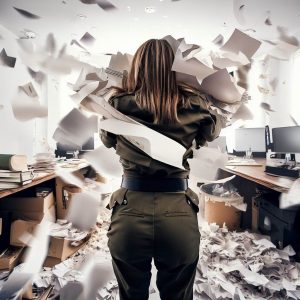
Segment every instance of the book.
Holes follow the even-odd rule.
[[[26,171],[28,170],[27,161],[27,157],[26,155],[6,154],[0,154],[0,169],[14,171]]]
[[[33,172],[28,170],[29,171],[14,171],[4,170],[0,170],[0,181],[3,182],[23,182],[28,180],[33,179]]]
[[[29,183],[33,181],[31,180],[26,180],[28,181],[18,182],[6,182],[0,181],[0,190],[2,189],[6,189],[17,188],[24,185]]]

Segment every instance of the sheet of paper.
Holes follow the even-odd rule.
[[[41,17],[28,11],[23,9],[18,8],[13,6],[14,9],[22,16],[26,18],[33,19],[38,19]]]
[[[140,124],[134,124],[114,119],[107,119],[99,123],[99,128],[113,133],[118,135],[122,135],[137,147],[144,152],[150,156],[154,159],[179,168],[184,169],[182,165],[183,156],[186,151],[185,147],[171,139],[147,127]],[[170,153],[170,148],[172,150]]]
[[[84,280],[83,282],[84,286],[83,297],[81,300],[88,299],[97,299],[96,294],[97,295],[99,290],[105,287],[107,283],[111,280],[115,278],[110,260],[105,260],[95,257],[90,256],[87,260],[85,264],[83,265],[82,270]]]
[[[31,97],[27,96],[24,92],[20,91],[18,93],[12,101],[11,103],[12,107],[12,110],[15,118],[20,121],[26,121],[31,120],[37,118],[43,118],[48,116],[48,110],[47,106],[43,105],[40,104],[39,101],[38,97]]]
[[[56,43],[53,33],[49,33],[47,36],[46,40],[45,51],[47,53],[50,55],[54,55],[56,51]]]
[[[198,90],[201,90],[201,86],[199,82],[195,76],[179,72],[176,72],[176,76],[177,82],[181,83],[185,83],[193,87]]]
[[[12,68],[14,68],[15,67],[16,59],[15,57],[8,56],[4,48],[3,48],[1,52],[0,53],[0,65],[6,66]]]
[[[68,135],[68,140],[72,141],[74,144],[79,145],[83,145],[94,132],[95,130],[93,122],[90,118],[86,117],[82,112],[75,108],[69,112],[59,123],[59,127]]]
[[[112,107],[103,97],[96,96],[94,95],[90,95],[89,98],[83,100],[81,103],[82,106],[90,111],[101,115],[107,118],[112,118],[126,122],[135,124],[139,124],[139,123],[132,119],[126,116]]]
[[[60,169],[56,171],[56,174],[64,181],[72,185],[74,185],[78,187],[83,188],[85,182],[78,177],[74,175],[71,171],[67,171],[63,169]]]
[[[96,223],[98,212],[100,207],[99,202],[100,199],[97,199],[95,193],[83,192],[81,193],[75,193],[72,197],[72,202],[71,202],[67,217],[66,219],[71,222],[73,226],[81,230],[88,230],[93,227]],[[84,204],[84,211],[82,208]]]
[[[252,120],[254,116],[252,112],[249,107],[245,104],[241,104],[241,105],[237,111],[233,114],[232,119],[232,123],[237,121],[240,120]]]
[[[109,69],[123,73],[124,70],[128,72],[130,71],[132,61],[133,57],[132,55],[126,53],[124,54],[120,53],[122,52],[117,52],[117,54],[113,54],[111,57],[111,59],[109,65]]]
[[[84,86],[76,93],[72,95],[70,95],[70,98],[77,104],[78,104],[85,98],[93,92],[98,88],[99,82],[97,81],[92,81]]]
[[[221,46],[223,43],[224,39],[223,35],[219,34],[212,42],[214,44],[218,46]]]
[[[239,50],[238,54],[231,52],[222,52],[220,53],[216,52],[212,55],[212,59],[214,66],[220,69],[231,67],[234,67],[246,65],[250,63],[249,59],[241,52]]]
[[[89,53],[89,51],[76,40],[74,39],[72,39],[70,43],[71,46],[73,46],[73,45],[78,47],[83,50],[87,53]]]
[[[63,146],[65,146],[68,148],[74,149],[78,149],[83,145],[81,144],[77,144],[72,140],[72,136],[69,135],[68,132],[59,127],[57,127],[52,137],[55,141],[59,143]]]
[[[299,46],[299,41],[297,37],[293,35],[290,35],[287,28],[282,26],[277,26],[277,30],[279,34],[279,40],[280,40],[284,42],[295,46]]]
[[[15,297],[20,290],[32,279],[33,275],[30,273],[24,273],[16,270],[11,273],[7,281],[5,281],[0,291],[0,299],[11,299],[11,297]]]
[[[213,148],[202,147],[198,150],[193,150],[193,158],[188,160],[190,167],[190,173],[197,178],[199,182],[215,181],[217,173],[219,168],[225,168],[228,158],[227,154],[223,153],[217,149]]]
[[[32,69],[28,67],[27,69],[30,75],[34,80],[36,82],[39,84],[42,84],[44,81],[46,77],[46,74],[42,73],[44,72],[39,71],[35,71]]]
[[[216,72],[218,72],[217,71],[208,67],[197,59],[197,58],[193,57],[189,59],[184,59],[182,52],[178,49],[175,55],[174,61],[172,66],[172,70],[178,72],[190,75],[195,76],[200,84],[201,84],[202,80],[208,76]]]
[[[280,196],[280,208],[283,209],[288,208],[292,206],[300,205],[300,196],[299,198],[300,192],[300,178],[298,179],[296,179],[291,187],[288,192],[289,193],[282,193]]]
[[[68,282],[60,291],[60,299],[69,300],[75,300],[79,298],[83,290],[83,284],[80,282]]]
[[[181,42],[173,37],[174,36],[168,35],[163,38],[163,39],[167,41],[170,45],[171,46],[174,53],[175,56],[175,52],[176,53],[179,46]]]
[[[33,98],[36,97],[38,97],[38,95],[32,83],[30,82],[22,86],[19,86],[20,89],[25,92],[26,95]]]
[[[241,25],[246,25],[246,21],[244,17],[244,11],[245,7],[244,2],[243,0],[233,0],[233,12],[236,19]]]
[[[116,8],[110,1],[106,0],[96,0],[96,4],[104,10],[106,11],[115,10]]]
[[[95,37],[94,37],[88,32],[87,32],[81,37],[80,42],[82,42],[84,44],[88,46],[92,46],[95,42],[96,41]]]
[[[231,104],[239,101],[242,99],[242,95],[245,90],[242,88],[234,84],[233,80],[229,74],[226,69],[222,69],[207,77],[202,81],[201,87],[203,91],[211,95],[218,100],[226,103]]]
[[[84,157],[99,174],[109,178],[111,177],[116,178],[121,178],[123,171],[121,165],[119,161],[119,156],[115,153],[115,149],[111,148],[108,149],[103,145],[93,151],[90,151],[84,154]]]
[[[208,180],[204,181],[204,180],[202,177],[201,182],[202,183],[225,183],[229,181],[230,181],[236,177],[235,175],[231,176],[221,179],[217,180],[211,180],[213,181]]]
[[[283,60],[289,60],[294,53],[299,49],[299,46],[297,46],[287,43],[283,41],[279,41],[275,47],[271,49],[272,50],[268,52],[268,55],[276,59]]]
[[[251,58],[261,45],[261,42],[253,38],[248,35],[237,29],[235,29],[233,33],[229,39],[220,49],[226,51],[232,52],[237,54],[240,52],[244,53],[248,58],[248,59],[252,59]]]
[[[50,222],[43,220],[40,224],[36,226],[34,233],[34,237],[29,241],[29,246],[26,250],[24,256],[25,260],[24,264],[22,268],[22,272],[36,274],[40,271],[43,265],[44,261],[47,256],[49,243]]]
[[[188,59],[192,57],[202,49],[201,46],[194,44],[187,44],[184,39],[183,39],[180,44],[178,48],[182,53],[182,57],[185,59]]]

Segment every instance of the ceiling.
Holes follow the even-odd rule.
[[[35,32],[35,43],[44,43],[48,33],[52,32],[58,42],[69,44],[72,39],[79,40],[87,31],[96,38],[96,42],[89,50],[93,53],[114,53],[118,51],[132,53],[144,41],[150,38],[160,38],[166,35],[170,34],[177,38],[184,37],[188,43],[202,44],[212,40],[220,33],[226,38],[233,32],[234,28],[239,28],[255,38],[273,40],[278,38],[277,26],[282,26],[288,28],[288,33],[297,36],[300,40],[300,0],[179,0],[175,1],[167,0],[109,0],[117,8],[113,10],[104,10],[96,4],[85,4],[77,0],[0,0],[0,24],[18,37],[23,37],[25,32]],[[30,12],[41,17],[38,19],[30,19],[23,16],[15,10],[13,6]],[[5,39],[0,39],[0,43],[5,46]],[[270,25],[264,24],[268,17]]]

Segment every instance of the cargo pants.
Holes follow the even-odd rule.
[[[197,196],[192,190],[188,189],[184,192],[139,192],[120,188],[111,195],[110,207],[113,208],[110,226],[108,230],[108,244],[112,258],[113,267],[119,286],[120,300],[146,300],[149,296],[149,288],[151,276],[151,263],[153,258],[157,271],[157,286],[162,300],[193,300],[193,286],[199,254],[200,233],[198,228],[197,213]]]

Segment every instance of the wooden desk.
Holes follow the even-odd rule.
[[[243,196],[245,201],[247,204],[247,211],[243,214],[242,223],[242,228],[251,228],[252,218],[252,200],[257,194],[257,190],[262,188],[267,189],[274,193],[274,198],[278,198],[279,194],[283,192],[287,192],[292,185],[295,179],[286,177],[275,176],[269,175],[264,172],[266,159],[260,158],[261,159],[255,158],[257,162],[262,164],[262,166],[227,166],[223,169],[219,169],[218,179],[224,178],[233,175],[237,176],[231,181],[233,185],[237,188],[238,192]]]
[[[18,192],[40,184],[52,180],[50,179],[55,179],[58,175],[54,172],[52,173],[38,173],[31,183],[27,184],[17,188],[1,190],[0,193],[0,198],[1,198],[14,194]],[[75,171],[82,169],[89,166],[87,163],[83,162],[74,167],[65,169],[66,168],[60,168],[62,169],[72,171],[72,172]]]
[[[265,168],[266,159],[261,158],[259,159],[255,159],[258,163],[262,163],[262,166],[227,166],[224,170],[230,173],[244,178],[266,187],[279,192],[287,192],[292,185],[295,180],[294,178],[278,176],[269,175],[264,172]]]

